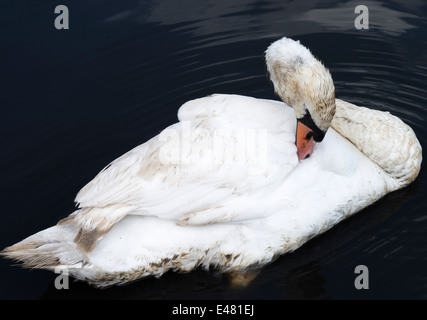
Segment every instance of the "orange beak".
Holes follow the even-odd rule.
[[[314,147],[313,132],[311,129],[299,121],[297,121],[296,140],[297,152],[298,158],[299,160],[303,160],[311,156]]]

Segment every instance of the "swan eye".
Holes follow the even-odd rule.
[[[308,132],[305,138],[306,140],[310,140],[313,136],[313,132],[311,131],[309,132]]]

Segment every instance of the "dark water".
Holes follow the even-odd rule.
[[[390,111],[412,126],[422,145],[426,146],[427,93],[427,7],[425,1],[364,1],[369,10],[370,30],[357,30],[354,26],[356,1],[206,1],[203,5],[195,0],[144,1],[73,1],[3,1],[0,10],[1,119],[0,132],[1,201],[0,248],[5,247],[55,223],[73,210],[75,194],[108,163],[130,149],[157,134],[165,127],[175,122],[177,109],[186,101],[214,93],[234,93],[263,98],[277,99],[266,77],[263,52],[270,43],[285,35],[300,40],[331,69],[339,98],[372,108]],[[226,278],[200,270],[187,274],[169,273],[159,279],[146,279],[130,285],[100,291],[78,282],[71,282],[69,290],[56,290],[54,286],[55,273],[35,270],[30,271],[11,266],[9,261],[0,258],[0,299],[116,298],[121,299],[427,299],[427,219],[426,176],[423,165],[419,178],[406,189],[393,193],[300,248],[268,265],[246,289],[230,288]],[[59,4],[67,5],[70,13],[70,30],[54,29],[54,8]],[[369,269],[369,290],[355,290],[356,265],[366,265]]]

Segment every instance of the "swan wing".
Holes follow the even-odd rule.
[[[215,95],[188,102],[181,107],[178,113],[179,122],[167,128],[155,137],[118,158],[104,169],[78,193],[76,199],[79,209],[63,221],[62,224],[71,222],[82,230],[75,240],[90,249],[94,242],[125,216],[129,214],[151,216],[174,221],[178,224],[210,224],[262,217],[254,204],[264,196],[272,192],[298,164],[294,140],[295,120],[292,110],[283,103],[234,95]]]

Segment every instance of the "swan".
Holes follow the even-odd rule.
[[[167,271],[189,272],[195,268],[214,268],[226,273],[241,272],[265,265],[284,253],[291,252],[344,219],[370,205],[388,193],[406,186],[418,176],[422,159],[422,149],[412,129],[398,118],[388,113],[357,106],[336,98],[333,80],[327,68],[300,42],[285,37],[272,43],[265,52],[266,66],[275,91],[282,101],[267,100],[237,95],[216,94],[186,102],[178,111],[178,122],[168,127],[155,137],[124,154],[105,168],[77,194],[75,211],[57,224],[4,249],[1,254],[7,258],[22,262],[23,267],[49,269],[66,268],[70,276],[98,287],[119,285],[149,276],[159,277]]]

